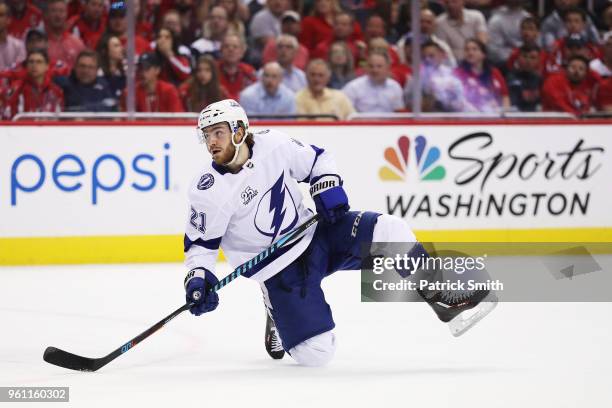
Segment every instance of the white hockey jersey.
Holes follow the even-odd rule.
[[[311,178],[325,174],[337,174],[336,166],[329,153],[315,146],[304,144],[279,131],[265,130],[254,134],[254,145],[249,159],[238,173],[233,174],[212,162],[203,169],[193,181],[189,191],[191,210],[185,234],[185,262],[188,269],[203,267],[214,273],[219,248],[221,245],[232,269],[254,257],[280,237],[303,223],[312,215],[312,211],[304,207],[302,194],[298,187],[298,181],[308,182]],[[299,256],[308,247],[316,228],[309,228],[303,238],[288,248],[279,250],[280,255],[269,262],[264,262],[246,276],[262,282],[279,272]]]

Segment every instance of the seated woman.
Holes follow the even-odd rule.
[[[355,78],[354,65],[354,61],[353,56],[346,42],[340,41],[333,43],[330,48],[327,61],[331,70],[331,78],[328,86],[333,89],[341,89],[349,82]]]
[[[503,76],[499,70],[493,66],[487,59],[486,48],[484,44],[478,40],[474,39],[466,40],[464,51],[465,58],[455,70],[455,74],[461,81],[463,85],[465,98],[478,112],[499,112],[509,107],[510,103],[506,83]]]
[[[192,76],[183,83],[179,88],[179,93],[184,104],[186,112],[200,112],[203,108],[212,103],[229,98],[227,92],[219,82],[218,77],[218,69],[214,60],[210,55],[201,55],[198,60]]]
[[[177,86],[183,81],[187,79],[191,73],[190,60],[186,57],[179,54],[178,48],[180,44],[174,33],[167,28],[162,27],[158,31],[154,45],[155,51],[162,65],[160,79],[171,83]]]
[[[119,37],[111,34],[105,34],[99,42],[96,50],[99,56],[100,62],[100,66],[98,76],[106,79],[114,94],[118,99],[126,85],[125,60],[125,50]]]

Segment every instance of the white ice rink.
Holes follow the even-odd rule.
[[[340,272],[325,281],[324,288],[334,313],[339,346],[335,360],[326,368],[305,368],[296,366],[288,355],[281,362],[269,359],[263,345],[265,316],[258,284],[241,278],[220,291],[221,303],[216,312],[197,318],[185,312],[166,327],[96,373],[74,372],[47,364],[41,359],[45,347],[51,345],[89,357],[104,356],[178,307],[183,300],[183,267],[178,264],[0,268],[0,386],[70,386],[70,403],[53,405],[76,407],[268,407],[522,407],[612,407],[612,303],[585,304],[504,303],[463,337],[455,339],[425,304],[387,303],[361,303],[359,272]],[[1,407],[35,405],[0,403]],[[222,277],[230,270],[222,266]]]

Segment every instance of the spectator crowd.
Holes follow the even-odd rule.
[[[581,0],[550,0],[548,14],[537,16],[537,1],[515,0],[421,0],[420,35],[413,39],[409,0],[135,0],[136,111],[141,112],[198,112],[208,104],[226,98],[238,99],[249,115],[333,115],[342,120],[354,112],[410,112],[414,95],[420,92],[423,112],[559,111],[579,115],[597,111],[612,112],[612,0],[592,0],[593,10],[587,11]],[[109,112],[126,110],[126,85],[128,34],[127,2],[114,0],[0,0],[0,119],[7,120],[22,112]],[[412,47],[419,47],[421,55],[419,83],[413,78]]]

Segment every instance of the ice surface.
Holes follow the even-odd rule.
[[[183,266],[176,264],[126,265],[0,268],[0,386],[70,386],[70,407],[239,407],[417,407],[555,407],[612,406],[612,351],[612,303],[504,303],[463,337],[455,339],[425,304],[389,303],[361,303],[359,272],[341,271],[325,281],[324,288],[335,317],[338,348],[335,360],[326,368],[305,368],[296,366],[288,355],[281,361],[270,360],[263,346],[265,318],[259,285],[242,277],[220,291],[221,303],[216,312],[197,318],[185,313],[126,354],[95,373],[72,372],[43,362],[42,353],[49,344],[88,357],[104,356],[178,307],[183,300]],[[228,265],[222,265],[219,277],[229,273]]]

